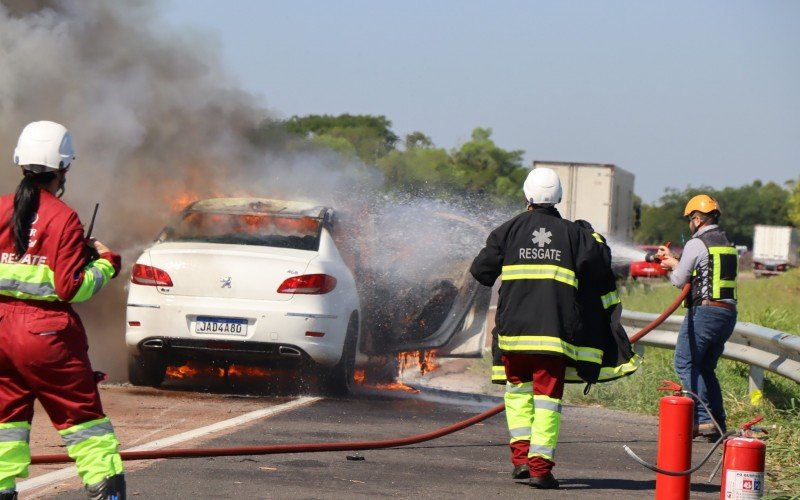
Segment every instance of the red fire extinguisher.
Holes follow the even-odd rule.
[[[741,426],[742,436],[728,439],[724,442],[720,500],[747,500],[761,498],[764,490],[764,477],[766,446],[764,442],[751,436],[753,431],[767,432],[762,429],[754,428],[755,424],[761,421],[764,417],[757,418]]]
[[[688,470],[691,466],[693,421],[694,404],[692,399],[681,395],[681,386],[673,382],[665,380],[657,390],[674,392],[661,398],[659,408],[659,422],[657,467],[664,470],[679,471]],[[656,500],[689,500],[691,478],[689,474],[675,475],[668,475],[659,473],[656,477]]]

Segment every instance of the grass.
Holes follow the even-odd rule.
[[[729,428],[731,429],[760,415],[764,417],[764,425],[768,429],[766,467],[766,497],[776,499],[800,498],[800,427],[800,384],[769,372],[765,372],[765,383],[762,400],[756,405],[751,404],[748,394],[748,367],[744,364],[722,359],[716,371],[722,387]],[[582,395],[582,387],[568,387],[564,399],[575,404],[597,404],[608,407],[648,414],[657,414],[658,402],[663,393],[656,390],[662,379],[679,381],[673,369],[673,350],[646,348],[644,365],[636,374],[619,381],[595,386],[587,397]],[[749,322],[793,334],[800,334],[800,268],[780,276],[766,279],[755,279],[744,276],[739,282],[739,321]],[[661,312],[677,296],[677,289],[661,281],[648,283],[626,283],[621,289],[624,307],[629,310],[654,313]],[[675,314],[683,314],[680,308]]]

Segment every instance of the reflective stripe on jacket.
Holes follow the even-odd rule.
[[[605,265],[601,249],[592,234],[572,222],[562,219],[556,208],[536,208],[515,217],[491,232],[484,247],[473,261],[470,272],[483,285],[492,286],[499,276],[502,280],[497,308],[496,323],[499,351],[509,353],[538,353],[559,354],[568,358],[568,365],[592,364],[599,366],[603,356],[599,339],[587,334],[582,327],[581,311],[578,302],[578,291],[584,284],[599,281],[607,275],[613,276],[610,267]]]
[[[620,320],[622,309],[621,301],[616,285],[616,279],[612,272],[592,281],[584,283],[579,287],[578,298],[581,307],[582,323],[587,335],[599,339],[603,359],[599,365],[589,365],[567,366],[565,374],[565,383],[594,383],[611,381],[635,372],[641,364],[642,358],[634,353]],[[610,270],[612,261],[611,250],[608,246],[604,237],[595,231],[587,221],[575,221],[579,225],[591,233],[602,252],[605,265]]]
[[[0,216],[5,223],[0,228],[0,295],[22,300],[79,302],[87,300],[97,293],[119,271],[120,261],[118,254],[104,253],[100,258],[87,262],[87,251],[82,225],[75,211],[48,191],[41,190],[39,207],[31,227],[29,249],[17,259],[11,220],[13,209],[14,193],[0,197]]]

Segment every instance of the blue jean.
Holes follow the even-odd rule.
[[[732,334],[737,318],[737,311],[714,306],[702,305],[690,308],[685,317],[678,335],[674,361],[675,369],[682,382],[683,387],[698,395],[709,408],[714,418],[724,431],[726,427],[726,417],[720,385],[715,373],[718,360],[723,352],[725,343]],[[695,424],[710,423],[711,417],[702,405],[695,401]]]

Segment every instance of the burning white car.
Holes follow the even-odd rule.
[[[333,238],[334,213],[331,208],[305,203],[253,198],[219,198],[194,202],[183,210],[177,220],[162,231],[155,243],[144,251],[133,266],[127,302],[126,342],[128,350],[129,381],[136,385],[161,385],[168,365],[179,365],[194,359],[227,365],[234,363],[257,364],[269,366],[300,362],[317,367],[323,388],[332,393],[345,393],[353,379],[361,318],[359,300],[353,275],[343,260]]]

